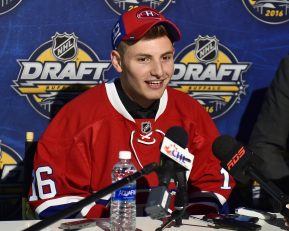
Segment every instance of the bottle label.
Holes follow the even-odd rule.
[[[134,201],[136,196],[136,187],[134,186],[130,186],[128,187],[124,187],[118,190],[116,190],[113,194],[112,200],[113,198],[113,200],[126,201]]]

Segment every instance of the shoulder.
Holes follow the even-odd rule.
[[[175,105],[179,105],[183,107],[189,106],[187,107],[192,108],[191,107],[193,108],[202,110],[203,108],[198,101],[191,96],[186,93],[180,91],[172,88],[170,87],[167,88],[168,93],[168,97],[169,101],[175,104]],[[187,110],[189,108],[186,108],[186,109]]]
[[[85,91],[76,97],[65,105],[62,110],[64,111],[76,113],[77,114],[78,112],[81,113],[81,111],[85,111],[90,112],[93,110],[98,110],[99,106],[100,103],[103,107],[106,100],[106,98],[107,98],[105,89],[104,84],[100,84],[93,87]]]
[[[280,63],[283,64],[283,65],[288,67],[289,69],[289,55],[286,56],[282,58]]]
[[[289,56],[286,56],[281,60],[278,68],[270,86],[268,94],[272,93],[269,91],[274,91],[274,94],[283,95],[288,96],[289,94],[289,71]]]
[[[105,117],[105,116],[109,111],[111,107],[107,98],[105,88],[103,83],[87,90],[63,106],[60,110],[52,120],[50,124],[50,128],[52,126],[56,127],[58,126],[63,127],[67,127],[71,125],[76,129],[80,129],[87,126],[87,125],[95,122],[100,120]]]
[[[85,91],[78,96],[73,99],[69,104],[68,102],[68,107],[72,107],[75,105],[79,105],[84,106],[91,103],[92,102],[94,102],[98,100],[106,95],[105,90],[104,84],[99,84],[101,85],[97,85]],[[103,100],[102,98],[101,100],[99,101]]]
[[[194,126],[200,126],[203,124],[205,124],[213,126],[213,121],[210,115],[200,103],[195,99],[191,96],[186,93],[180,91],[169,87],[168,89],[167,87],[168,93],[168,101],[167,110],[166,112],[170,115],[176,118],[178,117],[181,118],[184,123],[190,124],[192,123],[196,125]]]
[[[281,60],[277,69],[277,77],[281,77],[281,76],[285,79],[289,79],[288,77],[289,71],[289,55],[286,56],[281,59]]]

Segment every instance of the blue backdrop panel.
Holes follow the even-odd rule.
[[[182,32],[182,40],[175,44],[176,70],[171,85],[197,98],[213,117],[221,134],[228,134],[246,142],[249,136],[263,98],[264,91],[273,78],[280,59],[289,53],[288,6],[288,0],[278,1],[245,0],[241,1],[223,0],[172,0],[152,1],[145,0],[125,1],[110,0],[95,1],[91,0],[83,1],[79,0],[21,1],[0,1],[0,103],[2,110],[0,110],[0,134],[2,153],[0,165],[2,170],[4,164],[20,162],[24,155],[25,131],[34,131],[37,139],[41,136],[50,119],[60,106],[84,89],[112,78],[117,75],[110,65],[111,44],[110,39],[111,29],[120,13],[142,4],[153,6],[162,12],[179,26]],[[56,75],[50,72],[51,68],[60,68]]]

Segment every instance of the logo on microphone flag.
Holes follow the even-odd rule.
[[[164,137],[161,147],[161,153],[162,153],[176,162],[182,166],[187,170],[186,175],[187,180],[189,176],[193,165],[194,155],[190,153],[188,149],[187,148],[185,149],[178,145],[177,144],[166,137]]]

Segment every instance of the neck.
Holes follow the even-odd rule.
[[[126,109],[131,115],[132,117],[136,119],[139,118],[154,118],[158,110],[159,106],[160,100],[157,100],[152,103],[150,107],[145,108],[141,105],[140,105],[136,102],[132,100],[128,96],[124,91],[121,85],[120,80],[121,79],[116,79],[115,81],[115,85],[119,96],[122,102]]]
[[[128,90],[126,90],[126,87],[121,78],[120,77],[120,82],[121,88],[122,88],[124,93],[131,101],[139,106],[144,109],[146,109],[153,105],[157,100],[143,100],[139,98],[133,97],[130,95]]]

